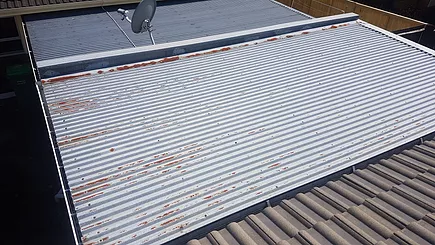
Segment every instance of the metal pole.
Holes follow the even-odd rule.
[[[152,26],[149,20],[145,20],[144,22],[145,26],[145,29],[148,31],[150,39],[152,43],[152,45],[155,45],[155,43],[152,33],[153,29],[152,31]]]
[[[155,46],[155,43],[151,30],[148,30],[149,35],[153,46],[154,44]]]

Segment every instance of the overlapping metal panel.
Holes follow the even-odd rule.
[[[435,56],[355,22],[353,24],[294,35],[285,35],[283,39],[272,38],[268,41],[232,49],[226,48],[204,55],[181,59],[171,58],[167,62],[133,66],[129,69],[123,67],[100,74],[49,80],[43,83],[43,91],[55,133],[64,169],[81,229],[83,244],[157,244],[165,242],[245,208],[355,164],[434,131],[435,125]]]
[[[139,46],[152,45],[147,34],[136,34],[132,32],[130,24],[126,21],[122,21],[120,16],[116,11],[120,6],[112,7],[98,8],[41,14],[26,16],[25,20],[35,57],[37,61],[90,53],[114,50]],[[250,29],[308,19],[309,17],[297,11],[270,0],[204,0],[200,1],[177,1],[159,2],[156,13],[152,23],[155,30],[153,34],[157,44],[184,40]],[[130,11],[130,18],[136,5],[122,6]]]
[[[320,187],[313,188],[310,192],[297,194],[294,198],[281,201],[279,205],[265,208],[261,213],[249,215],[239,222],[229,224],[222,230],[209,232],[204,238],[189,241],[187,245],[238,244],[265,245],[272,244],[288,245],[293,244],[350,244],[354,245],[363,244],[402,244],[405,240],[408,244],[431,245],[435,244],[435,141],[426,141],[425,143],[381,161],[351,174],[345,175],[336,181],[331,181]]]

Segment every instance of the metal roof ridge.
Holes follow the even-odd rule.
[[[98,69],[117,66],[132,63],[162,58],[225,46],[266,38],[283,34],[347,22],[358,20],[359,15],[352,13],[338,15],[299,21],[259,28],[204,37],[163,44],[103,52],[54,59],[37,62],[41,78],[47,78]]]

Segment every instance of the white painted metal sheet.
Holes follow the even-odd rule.
[[[85,244],[160,244],[250,206],[345,168],[434,131],[435,127],[435,59],[433,55],[355,22],[349,25],[286,37],[219,52],[128,69],[67,79],[53,79],[43,83],[43,91],[56,135],[61,157]]]

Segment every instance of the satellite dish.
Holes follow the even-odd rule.
[[[143,25],[146,20],[149,24],[150,23],[154,16],[156,9],[156,0],[142,0],[138,5],[133,13],[131,25],[133,33],[139,33],[143,31]]]
[[[120,8],[116,11],[123,16],[122,20],[126,19],[131,25],[132,31],[135,33],[140,33],[146,31],[149,33],[150,38],[153,45],[155,44],[153,36],[152,37],[151,20],[153,19],[156,9],[156,0],[142,0],[138,5],[135,10],[133,14],[131,21],[128,16],[128,11]]]

